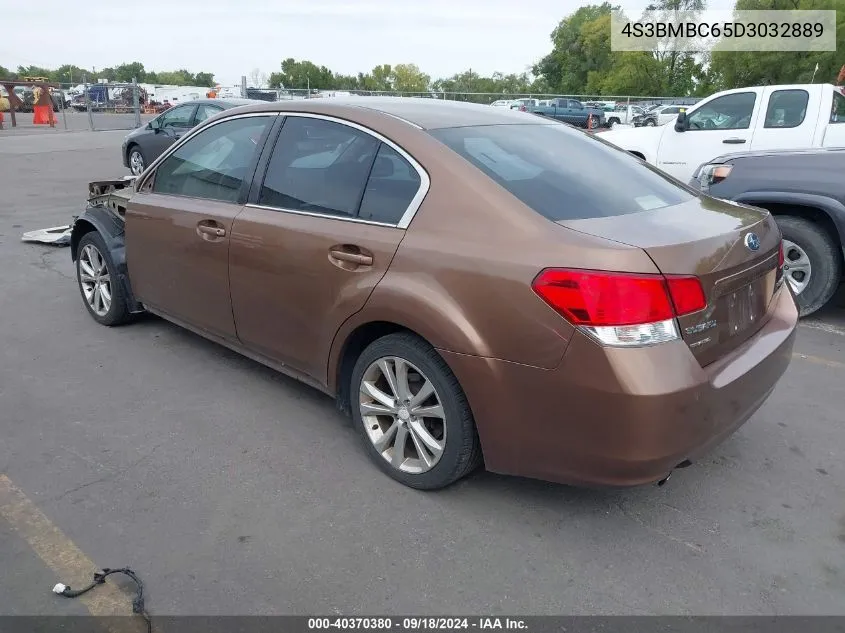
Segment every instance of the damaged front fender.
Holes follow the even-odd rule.
[[[103,239],[126,292],[127,302],[130,312],[141,312],[144,308],[135,298],[130,285],[127,269],[125,251],[125,227],[124,220],[126,203],[133,192],[134,177],[117,180],[90,182],[88,203],[82,214],[74,218],[70,233],[71,258],[75,263],[79,243],[83,235],[92,231],[97,231]]]

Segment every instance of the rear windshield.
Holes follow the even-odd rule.
[[[623,215],[680,204],[693,198],[691,193],[643,164],[635,157],[562,124],[533,125],[529,124],[460,127],[430,130],[430,134],[466,159],[525,204],[552,221],[580,219]]]

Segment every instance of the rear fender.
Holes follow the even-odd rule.
[[[104,206],[88,205],[84,212],[75,219],[71,234],[71,254],[72,262],[76,261],[78,246],[82,236],[89,232],[94,231],[98,232],[103,239],[109,252],[111,259],[117,270],[118,275],[126,293],[128,310],[132,313],[143,312],[143,307],[137,300],[132,291],[127,269],[125,253],[125,230],[123,220],[118,217]]]

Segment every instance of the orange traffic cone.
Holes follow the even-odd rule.
[[[587,125],[587,129],[592,131],[593,127],[593,120],[591,112],[588,116]]]
[[[40,125],[50,124],[50,115],[52,112],[52,107],[45,105],[35,105],[33,108],[33,124]]]

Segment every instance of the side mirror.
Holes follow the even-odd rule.
[[[161,124],[158,118],[151,120],[148,125],[151,130],[157,131],[161,128]]]
[[[685,132],[688,128],[688,124],[686,110],[681,110],[678,115],[674,127],[677,132]]]

